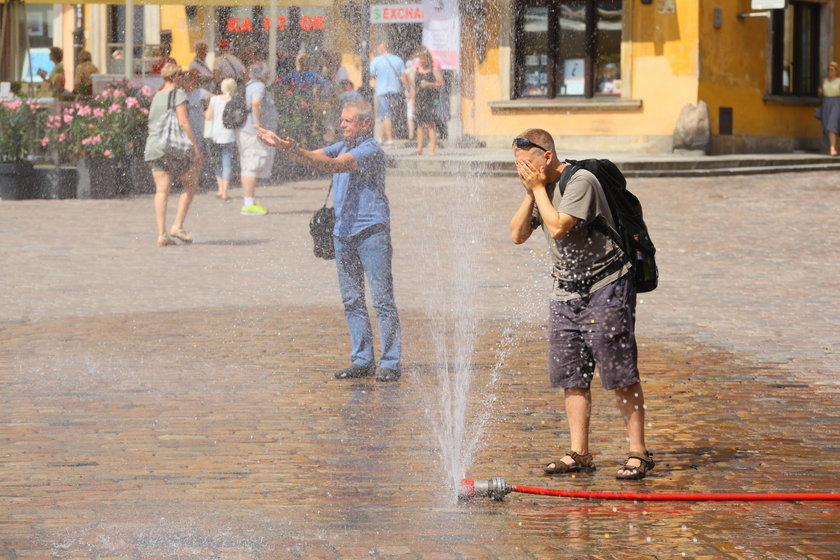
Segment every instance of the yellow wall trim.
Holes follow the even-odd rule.
[[[516,100],[493,101],[487,102],[493,114],[502,114],[510,112],[571,111],[630,111],[642,109],[642,100],[638,99],[546,99],[542,100],[528,99],[518,99]]]

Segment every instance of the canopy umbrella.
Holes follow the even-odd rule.
[[[0,4],[0,50],[3,54],[0,58],[0,81],[14,82],[20,80],[23,62],[21,54],[28,52],[28,35],[26,31],[25,12],[23,0],[8,0],[7,2]]]

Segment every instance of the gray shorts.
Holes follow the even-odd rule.
[[[549,364],[550,382],[553,387],[572,388],[589,388],[597,363],[602,384],[606,390],[613,390],[629,386],[640,381],[637,363],[637,348],[634,331],[635,325],[636,291],[630,273],[585,297],[563,302],[551,301],[549,325]]]

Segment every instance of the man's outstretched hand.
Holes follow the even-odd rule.
[[[282,139],[275,133],[263,128],[257,128],[257,135],[258,139],[267,145],[271,146],[283,152],[294,151],[298,150],[298,145],[293,139],[289,138]]]

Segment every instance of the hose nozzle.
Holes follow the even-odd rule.
[[[488,497],[496,501],[502,501],[505,495],[511,492],[513,488],[500,477],[494,477],[484,481],[479,481],[469,478],[465,478],[461,480],[458,496],[459,501],[468,501],[475,497]]]

